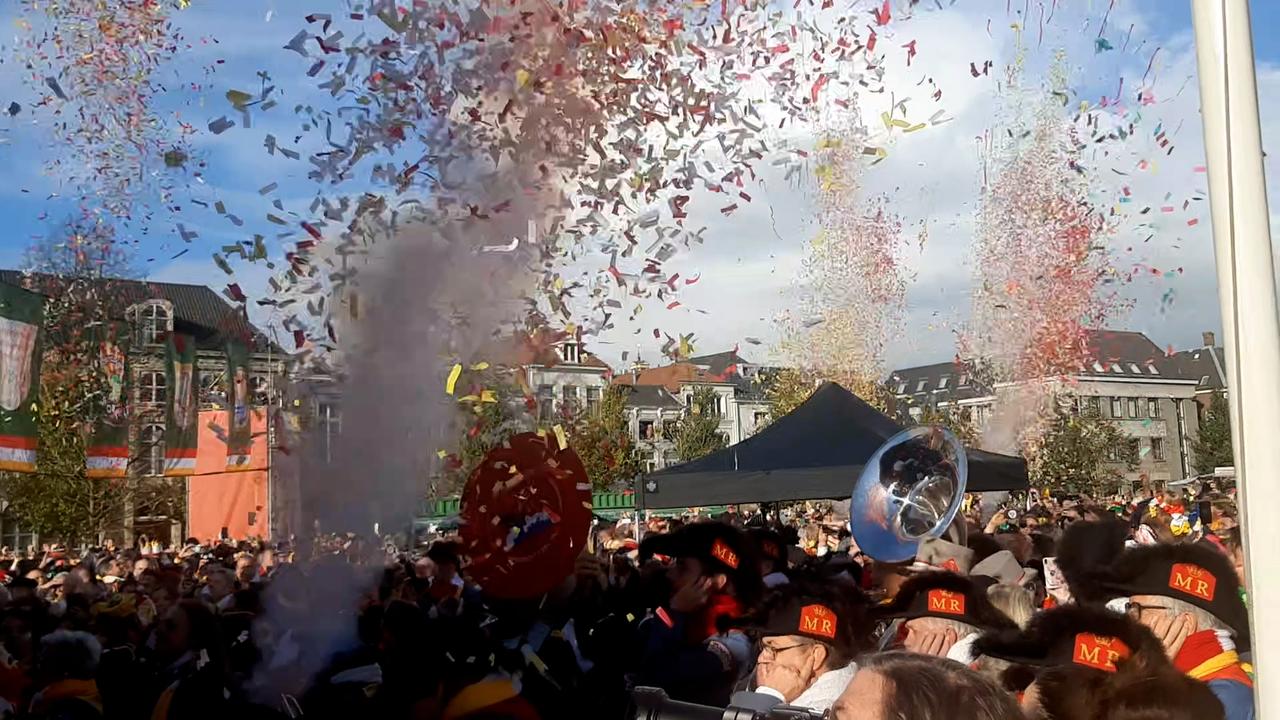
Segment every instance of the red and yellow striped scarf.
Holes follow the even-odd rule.
[[[1224,643],[1215,630],[1204,630],[1189,636],[1173,662],[1178,670],[1195,679],[1205,682],[1216,680],[1227,680],[1241,683],[1252,688],[1252,680],[1246,671],[1229,639]]]

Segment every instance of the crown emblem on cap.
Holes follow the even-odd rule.
[[[802,633],[834,639],[837,623],[836,615],[828,608],[819,604],[805,605],[801,610],[798,630]]]
[[[1115,661],[1126,659],[1132,654],[1129,648],[1121,641],[1115,638],[1107,636],[1101,636],[1091,633],[1078,633],[1075,638],[1072,658],[1072,662],[1087,667],[1108,672],[1116,672]]]
[[[929,612],[960,616],[965,614],[966,598],[963,594],[941,589],[934,589],[927,592],[927,608]]]
[[[713,543],[711,550],[712,557],[733,569],[738,569],[739,565],[739,559],[737,554],[721,539],[716,539]]]
[[[1213,602],[1216,590],[1216,578],[1209,572],[1200,566],[1189,563],[1179,563],[1172,566],[1169,582],[1169,587],[1182,593],[1198,598],[1207,602]]]

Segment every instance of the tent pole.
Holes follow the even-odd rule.
[[[1247,0],[1193,0],[1192,7],[1220,301],[1222,316],[1241,527],[1245,547],[1254,666],[1258,673],[1254,689],[1257,716],[1280,718],[1280,624],[1262,621],[1280,606],[1280,574],[1265,561],[1280,556],[1280,526],[1269,519],[1280,502],[1280,484],[1274,482],[1275,469],[1280,466],[1280,443],[1275,442],[1275,428],[1280,427],[1280,329],[1272,255],[1248,4]],[[1249,353],[1241,351],[1247,340]]]

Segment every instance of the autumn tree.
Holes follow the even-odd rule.
[[[1030,456],[1030,469],[1033,486],[1057,492],[1087,493],[1096,497],[1115,492],[1123,477],[1123,471],[1135,469],[1138,459],[1133,440],[1125,436],[1115,425],[1103,418],[1098,410],[1087,407],[1078,414],[1058,403],[1054,403],[1054,413],[1037,449]]]
[[[763,387],[764,395],[771,405],[771,416],[775,419],[785,416],[807,401],[819,384],[817,377],[812,373],[802,369],[785,368],[763,374],[758,381]]]
[[[1200,420],[1197,438],[1192,442],[1193,464],[1197,474],[1204,475],[1213,473],[1216,467],[1228,467],[1234,464],[1229,404],[1224,394],[1215,394]]]
[[[606,388],[602,394],[599,405],[592,409],[582,409],[575,415],[569,438],[570,445],[579,455],[596,491],[605,491],[628,487],[643,468],[636,441],[632,434],[625,407],[629,387],[614,385]]]
[[[504,443],[511,435],[532,430],[534,423],[525,399],[514,379],[514,373],[523,371],[518,368],[496,367],[470,373],[468,391],[458,393],[453,429],[457,437],[452,452],[446,452],[440,479],[430,494],[440,497],[456,495],[460,493],[469,475],[490,451]]]
[[[980,435],[967,409],[954,407],[941,408],[935,407],[926,407],[915,424],[941,426],[951,431],[962,443],[967,448],[977,447],[981,440]]]
[[[698,388],[693,394],[690,406],[684,415],[677,423],[672,435],[677,455],[681,461],[686,462],[702,457],[726,446],[726,440],[719,430],[721,419],[718,407],[717,393],[711,388]]]
[[[147,478],[91,479],[85,474],[85,444],[88,434],[106,410],[107,386],[96,362],[99,332],[107,323],[125,318],[128,296],[118,291],[115,279],[133,275],[126,252],[118,246],[110,225],[71,220],[27,250],[27,265],[33,272],[24,282],[24,287],[45,297],[41,334],[42,358],[38,412],[39,449],[36,473],[0,473],[0,492],[8,503],[8,512],[18,518],[23,526],[45,537],[71,543],[94,541],[122,526],[127,507],[146,514],[180,517],[185,510],[180,483]]]

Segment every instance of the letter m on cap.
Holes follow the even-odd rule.
[[[1111,637],[1101,636],[1090,633],[1078,633],[1075,638],[1072,661],[1077,664],[1106,672],[1116,672],[1115,660],[1127,659],[1130,655],[1130,650],[1124,643],[1117,639]]]
[[[834,613],[827,607],[817,604],[802,607],[800,615],[799,632],[808,635],[823,637],[834,640],[837,621]]]
[[[965,603],[966,599],[963,594],[941,589],[928,590],[927,602],[927,608],[930,613],[937,613],[960,616],[965,615]]]
[[[739,559],[736,553],[721,539],[716,539],[713,544],[711,550],[712,557],[733,569],[739,568]]]
[[[1216,578],[1205,569],[1191,563],[1179,563],[1172,566],[1169,584],[1170,588],[1208,602],[1212,602],[1216,591]]]

